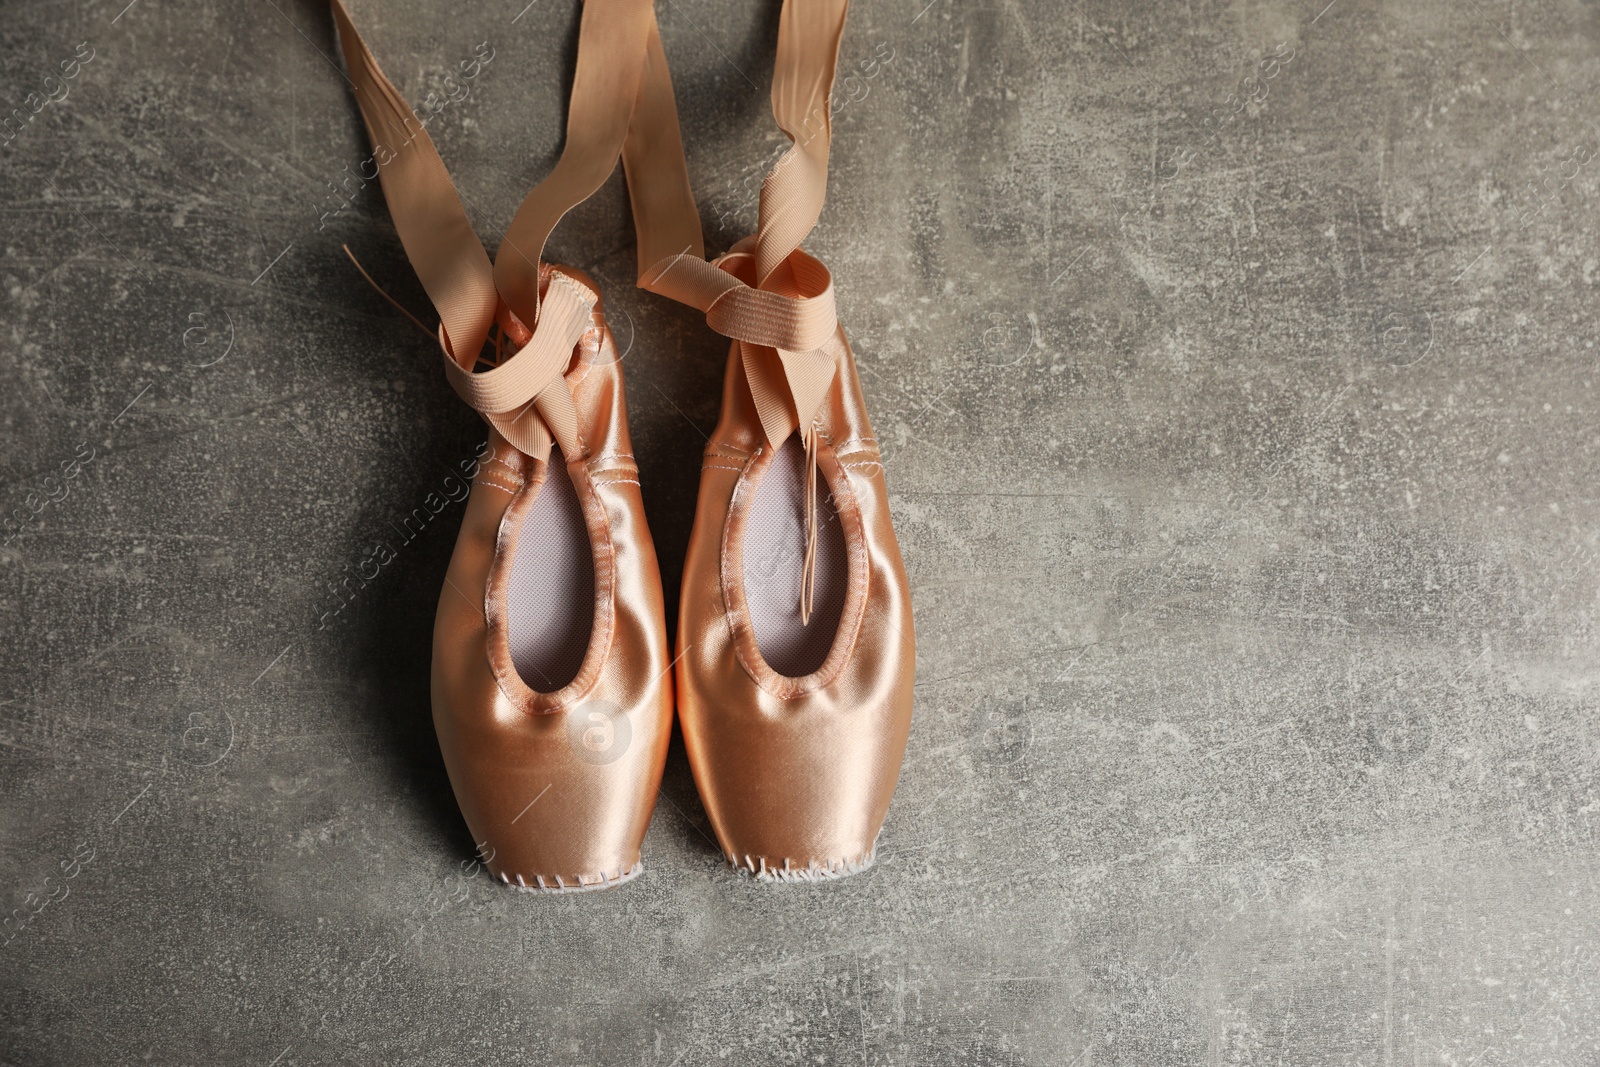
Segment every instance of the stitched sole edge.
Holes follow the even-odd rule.
[[[644,870],[642,860],[629,869],[612,875],[604,873],[592,876],[580,875],[577,884],[567,884],[561,876],[534,876],[533,884],[528,883],[525,876],[518,874],[514,880],[504,872],[500,872],[499,879],[507,888],[517,892],[538,895],[557,895],[583,893],[614,888],[634,879]]]
[[[836,881],[865,871],[873,866],[876,860],[876,843],[874,846],[861,856],[854,858],[813,861],[803,868],[793,867],[787,859],[782,867],[767,866],[765,858],[740,857],[725,857],[730,865],[742,876],[766,884],[788,884]]]

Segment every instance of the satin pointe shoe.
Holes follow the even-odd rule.
[[[811,460],[797,432],[775,449],[764,432],[742,358],[736,350],[727,363],[721,419],[705,452],[695,521],[688,551],[679,619],[678,709],[693,774],[722,849],[733,865],[764,880],[813,881],[851,874],[870,866],[900,770],[911,719],[914,643],[908,585],[890,518],[883,466],[866,413],[851,351],[840,332],[834,350],[834,380],[815,416]],[[806,475],[813,480],[813,529],[807,520]],[[806,573],[808,530],[813,573]]]
[[[696,514],[684,571],[676,659],[678,712],[691,769],[719,843],[732,865],[762,880],[816,882],[870,867],[898,777],[910,727],[915,654],[909,587],[890,517],[883,464],[865,407],[853,355],[836,316],[832,278],[822,263],[799,249],[822,211],[829,149],[829,98],[846,11],[845,0],[784,0],[772,97],[776,120],[793,143],[762,185],[759,231],[711,264],[692,251],[663,257],[643,271],[639,285],[705,311],[709,326],[732,339],[719,422],[705,451]],[[628,169],[630,192],[638,195],[649,173]]]
[[[512,446],[496,431],[478,469],[439,603],[433,641],[432,698],[436,730],[460,809],[493,874],[508,884],[533,891],[566,892],[620,884],[641,872],[640,848],[659,788],[673,719],[659,567],[645,520],[638,470],[632,454],[618,353],[591,282],[574,269],[545,267],[546,279],[580,285],[593,308],[562,380],[572,396],[580,445],[570,460],[558,445],[544,461]]]
[[[660,47],[650,6],[629,0],[591,0],[585,5],[566,147],[554,171],[522,202],[492,265],[422,124],[378,67],[339,0],[332,1],[341,46],[396,230],[440,318],[438,335],[447,380],[490,426],[488,445],[479,460],[438,608],[433,642],[431,702],[441,749],[460,809],[489,870],[504,883],[533,892],[564,893],[616,886],[640,873],[640,847],[659,788],[672,721],[672,683],[658,565],[645,517],[629,432],[620,361],[595,283],[580,271],[541,262],[546,237],[565,212],[594,192],[621,156],[647,56]],[[624,91],[613,106],[579,106],[602,83]]]

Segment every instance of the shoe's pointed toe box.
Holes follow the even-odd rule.
[[[652,811],[670,726],[669,711],[649,701],[626,708],[599,695],[554,712],[529,714],[498,692],[459,690],[455,698],[436,702],[436,722],[459,806],[490,871],[508,883],[528,888],[568,889],[613,883],[636,872],[640,864],[640,845]]]
[[[729,694],[746,688],[727,678],[714,696],[704,684],[695,687],[695,697],[683,701],[680,712],[697,784],[724,853],[733,864],[756,875],[809,877],[848,873],[869,864],[897,781],[910,723],[909,701],[887,677],[856,686],[849,680],[788,700],[754,686],[730,700]]]

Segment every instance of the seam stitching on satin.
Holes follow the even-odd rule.
[[[629,461],[607,462],[604,456],[599,459],[589,461],[588,465],[591,477],[598,480],[609,474],[638,474],[639,470],[636,464]]]
[[[708,445],[705,451],[705,455],[721,455],[725,458],[746,460],[754,453],[725,442],[715,442]],[[719,449],[726,450],[726,452],[718,452]]]
[[[520,479],[497,478],[493,476],[480,476],[479,481],[485,484],[492,485],[505,490],[514,494],[520,491],[527,483]]]

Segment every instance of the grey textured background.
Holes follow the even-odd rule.
[[[532,900],[462,871],[472,846],[452,802],[427,715],[428,632],[460,508],[453,506],[321,632],[338,581],[483,438],[479,423],[443,383],[434,349],[368,289],[338,251],[346,241],[408,307],[427,309],[374,186],[340,207],[331,187],[369,151],[334,55],[327,9],[315,0],[11,2],[0,17],[5,108],[20,108],[82,41],[95,57],[1,150],[4,508],[24,518],[0,553],[0,879],[16,933],[0,952],[0,1060],[9,1063],[313,1064],[822,1062],[848,1064],[1592,1064],[1600,1061],[1597,672],[1596,233],[1600,11],[1592,0],[1194,2],[859,0],[846,37],[829,207],[809,246],[833,266],[887,462],[921,638],[915,728],[875,870],[842,884],[767,889],[722,867],[676,743],[637,883],[607,894]],[[352,7],[397,84],[419,102],[487,40],[495,58],[431,127],[489,243],[558,153],[576,26],[569,0],[488,0],[459,6],[363,0]],[[724,346],[693,314],[636,291],[623,192],[616,180],[558,230],[551,253],[601,277],[624,343],[637,454],[670,589],[687,535],[702,434],[714,423]],[[659,7],[708,236],[723,248],[754,225],[756,183],[782,143],[767,106],[776,4],[665,0]]]

